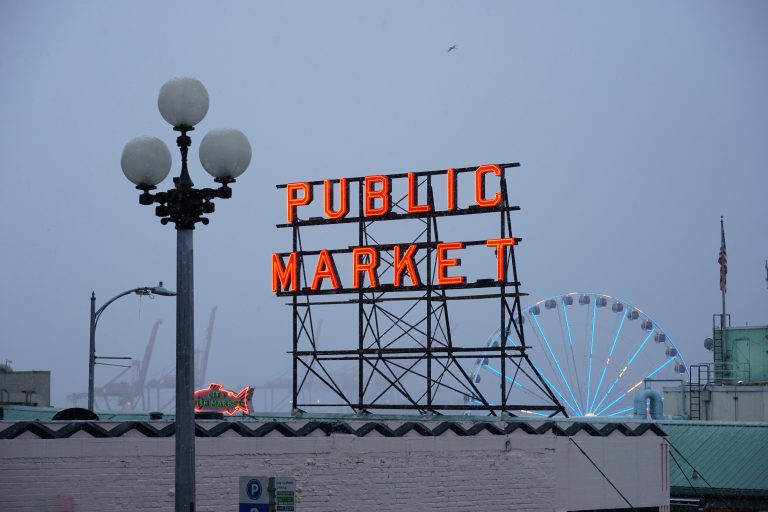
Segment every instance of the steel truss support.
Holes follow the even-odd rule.
[[[408,212],[407,195],[392,203],[390,214],[375,218],[364,217],[365,181],[363,177],[346,179],[352,189],[356,183],[358,215],[335,220],[312,218],[277,225],[292,230],[292,252],[297,254],[299,283],[297,291],[279,291],[277,295],[289,297],[292,311],[292,343],[293,373],[292,407],[295,414],[314,407],[347,407],[358,413],[380,410],[408,410],[438,414],[449,411],[486,411],[493,416],[502,413],[513,415],[522,410],[568,415],[565,409],[529,359],[522,324],[521,294],[514,245],[507,247],[504,262],[504,280],[482,279],[475,282],[447,286],[438,284],[436,262],[437,244],[442,242],[438,229],[438,219],[452,216],[497,213],[499,217],[499,239],[512,237],[511,212],[520,208],[509,204],[505,171],[520,164],[501,164],[500,186],[501,202],[493,207],[436,210],[432,180],[440,176],[455,176],[464,172],[474,172],[476,167],[415,173],[415,197],[425,198],[430,211],[422,213]],[[379,277],[393,274],[394,244],[380,243],[376,238],[376,227],[389,220],[420,224],[417,235],[410,241],[418,247],[417,265],[420,281],[418,285],[396,287],[383,284],[376,288],[348,288],[311,290],[304,258],[319,254],[319,250],[303,250],[301,228],[338,223],[357,223],[357,247],[374,246],[379,250],[380,265],[376,272]],[[493,301],[498,302],[500,339],[495,346],[454,344],[448,305],[454,300]],[[318,349],[313,314],[317,308],[340,307],[349,315],[351,306],[357,306],[357,342],[348,348],[325,350]],[[500,387],[495,396],[486,396],[474,382],[468,367],[473,360],[492,362],[500,371]],[[516,403],[509,401],[513,387],[522,377],[547,399],[546,403]],[[336,399],[322,403],[301,402],[302,392],[310,380],[321,383]],[[343,373],[332,367],[333,362],[348,362]],[[353,248],[329,249],[329,253],[351,253]],[[485,240],[466,241],[464,246],[485,245]],[[389,175],[392,180],[408,178],[407,174]],[[355,367],[356,378],[349,379],[351,364]],[[480,288],[493,289],[492,293],[476,293]],[[323,182],[311,182],[310,187],[321,186]],[[330,299],[331,295],[347,295],[338,299]]]

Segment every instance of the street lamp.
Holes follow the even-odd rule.
[[[161,281],[158,286],[152,287],[141,287],[128,290],[117,295],[108,301],[97,310],[95,305],[96,301],[95,292],[92,292],[90,303],[90,337],[89,360],[88,404],[88,409],[94,411],[94,383],[95,365],[97,359],[131,359],[123,357],[97,357],[95,351],[95,334],[98,321],[105,309],[116,300],[124,296],[134,293],[141,296],[150,296],[154,295],[167,296],[176,296],[175,292],[170,291],[163,287],[163,283]]]
[[[180,134],[176,139],[181,155],[181,174],[173,180],[175,186],[164,192],[150,193],[168,175],[171,165],[171,156],[167,147],[161,140],[154,137],[139,137],[129,142],[122,151],[121,164],[124,174],[141,192],[139,202],[143,205],[157,204],[155,212],[163,225],[173,222],[177,231],[177,294],[176,343],[176,410],[175,433],[175,512],[195,512],[195,463],[194,370],[193,231],[197,222],[207,225],[210,220],[202,215],[214,213],[213,199],[228,199],[233,195],[229,185],[247,169],[251,158],[251,147],[245,135],[238,130],[226,129],[210,131],[200,142],[199,157],[203,167],[220,186],[215,189],[207,188],[195,189],[187,168],[187,154],[192,140],[187,134],[206,116],[209,104],[208,94],[202,83],[192,78],[175,78],[163,84],[158,97],[158,107],[163,118]]]

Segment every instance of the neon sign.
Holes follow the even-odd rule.
[[[528,357],[522,324],[521,291],[515,251],[522,238],[513,235],[511,213],[520,209],[509,201],[506,172],[520,164],[506,163],[447,169],[296,182],[277,185],[285,200],[284,222],[275,226],[291,231],[291,251],[271,254],[272,290],[292,308],[292,341],[293,371],[291,408],[296,412],[324,407],[348,407],[360,414],[374,409],[432,411],[482,410],[487,412],[548,411],[547,415],[566,412]],[[454,336],[448,306],[455,301],[494,301],[493,316],[498,312],[498,342],[491,346]],[[319,348],[317,309],[334,311],[327,317],[342,322],[333,348]],[[500,386],[485,391],[469,373],[477,360],[499,369]],[[357,233],[350,245],[328,248],[327,237],[317,237],[315,226],[345,225],[336,232]],[[468,231],[471,238],[456,234],[446,237],[439,225],[453,229],[466,225],[461,218],[484,214]],[[310,381],[319,382],[332,398],[319,402],[301,392]],[[512,387],[543,390],[543,400],[513,400]],[[351,335],[356,322],[357,336]],[[356,367],[353,378],[348,372]]]
[[[237,411],[241,411],[245,414],[249,414],[250,411],[248,403],[253,391],[252,387],[248,386],[238,393],[224,388],[221,384],[215,383],[211,383],[208,388],[199,390],[194,393],[194,408],[196,412],[204,411],[225,413],[229,415],[234,415]]]
[[[286,190],[286,224],[278,227],[286,227],[301,222],[298,215],[300,208],[306,207],[314,201],[314,186],[323,186],[323,217],[308,220],[317,223],[336,223],[420,217],[457,215],[499,209],[502,201],[502,191],[489,195],[486,190],[490,177],[503,178],[502,165],[491,164],[470,168],[388,175],[374,175],[351,179],[324,180],[320,182],[295,182],[277,186]],[[304,288],[299,291],[299,273],[304,255],[295,251],[288,253],[272,253],[272,291],[279,295],[325,293],[346,293],[384,288],[410,291],[425,288],[417,268],[418,252],[426,249],[435,251],[436,287],[464,286],[467,277],[457,274],[462,260],[456,255],[466,247],[462,241],[437,241],[431,247],[416,243],[388,245],[363,245],[335,251],[324,249],[317,252],[317,260]],[[445,176],[445,210],[435,209],[433,197],[425,202],[418,197],[418,181],[426,176],[431,177]],[[517,242],[512,236],[485,240],[484,244],[490,249],[489,253],[495,260],[495,280],[503,283],[506,279],[506,249]],[[462,172],[474,172],[474,204],[464,209],[458,209],[457,175]],[[401,208],[404,213],[394,212],[392,199],[393,179],[407,178],[407,208]],[[378,274],[382,250],[391,257],[393,270],[391,283],[381,283]],[[358,181],[360,189],[359,217],[350,218],[349,181]],[[343,280],[337,269],[335,258],[342,252],[351,252],[351,275]],[[344,287],[344,282],[351,283],[351,287]]]

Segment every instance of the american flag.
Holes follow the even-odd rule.
[[[727,292],[726,280],[727,270],[727,264],[726,247],[724,231],[723,221],[721,217],[721,246],[718,258],[718,262],[720,266],[720,289],[723,293]]]

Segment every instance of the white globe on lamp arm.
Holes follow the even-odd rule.
[[[170,152],[166,144],[157,137],[145,136],[135,138],[125,145],[121,158],[121,167],[126,177],[137,186],[145,185],[153,188],[167,177],[170,171],[172,162]]]
[[[194,78],[184,77],[179,77],[170,80],[162,86],[158,96],[158,108],[163,118],[174,127],[194,127],[204,118],[208,111],[209,105],[209,97],[206,89],[200,81]]]
[[[241,175],[247,168],[250,162],[252,154],[249,141],[241,131],[234,129],[218,129],[207,133],[201,141],[199,149],[199,158],[205,170],[218,181],[233,180]]]

